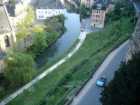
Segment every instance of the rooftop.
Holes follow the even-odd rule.
[[[93,9],[100,9],[105,10],[108,5],[109,4],[111,0],[96,0],[96,2],[93,6]]]
[[[3,6],[0,6],[0,34],[3,33],[11,31],[11,29],[7,15],[5,10]]]

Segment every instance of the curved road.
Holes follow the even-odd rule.
[[[102,76],[103,76],[107,77],[108,83],[113,77],[115,72],[119,67],[122,61],[123,61],[126,54],[128,50],[129,45],[129,41],[125,41],[127,42],[123,43],[120,47],[115,50],[110,54],[108,56],[103,63],[98,69],[97,71],[90,80],[81,91],[74,99],[72,103],[70,104],[73,105],[101,105],[99,98],[100,100],[100,94],[102,90],[102,88],[97,87],[95,83],[96,83],[96,80]]]

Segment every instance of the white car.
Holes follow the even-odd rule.
[[[108,80],[104,77],[99,78],[96,82],[96,85],[99,87],[105,87],[106,85],[106,81]]]

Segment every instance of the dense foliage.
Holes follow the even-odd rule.
[[[79,10],[78,10],[80,14],[80,17],[81,19],[89,17],[91,13],[91,9],[86,7],[85,5],[80,5],[79,8]]]
[[[50,45],[60,36],[60,35],[64,33],[66,29],[65,30],[64,22],[65,18],[64,15],[60,15],[56,16],[46,20],[45,23],[45,27],[46,25],[45,30],[47,33],[46,32],[47,36],[46,34],[46,40],[49,46]]]
[[[63,33],[65,30],[64,26],[64,22],[65,18],[64,15],[60,15],[56,16],[52,17],[53,18],[46,19],[45,24],[46,28],[45,29],[49,34],[49,32],[53,33],[51,32]]]
[[[32,45],[27,48],[27,52],[28,52],[35,58],[39,56],[48,46],[55,42],[58,37],[62,35],[62,32],[63,34],[65,30],[64,23],[65,17],[63,15],[60,15],[53,17],[45,20],[45,24],[43,27],[42,25],[34,26],[32,29],[32,33],[33,41]]]
[[[15,53],[10,53],[7,57],[5,61],[6,67],[4,71],[4,75],[7,80],[9,81],[11,86],[13,87],[13,86],[15,87],[20,86],[26,83],[32,79],[34,75],[35,71],[33,68],[34,62],[31,56],[27,54],[25,54],[18,52],[13,52]]]
[[[29,7],[27,10],[27,14],[23,20],[17,24],[17,31],[16,36],[18,39],[22,39],[31,34],[31,27],[35,17],[35,14],[33,8]]]
[[[43,33],[35,33],[33,39],[33,43],[27,50],[27,52],[31,54],[34,58],[40,55],[48,46],[46,39],[46,36],[45,32],[41,32]]]
[[[140,105],[140,96],[139,92],[140,86],[140,53],[134,56],[132,60],[128,61],[127,63],[123,63],[119,69],[116,73],[114,78],[104,90],[102,93],[102,97],[101,100],[103,104],[104,105]]]
[[[133,6],[130,1],[126,0],[120,0],[118,1],[117,1],[115,5],[114,10],[107,14],[107,18],[106,19],[107,23],[109,23],[113,21],[120,20],[122,18],[130,18],[132,22],[136,23],[134,22],[136,22],[135,11]]]

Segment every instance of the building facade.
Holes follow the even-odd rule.
[[[91,23],[91,26],[94,28],[103,28],[105,23],[106,15],[106,13],[112,10],[113,6],[113,5],[110,4],[110,0],[96,0],[96,1],[92,7]]]
[[[63,16],[66,12],[66,9],[36,9],[36,17],[38,20],[42,20],[55,16],[63,14]]]
[[[106,10],[102,9],[94,9],[92,10],[91,21],[92,21],[91,26],[94,28],[103,28],[105,23]]]
[[[10,22],[7,11],[5,6],[1,4],[0,7],[0,72],[2,72],[2,70],[4,67],[4,58],[5,54],[8,50],[9,49],[13,47],[15,42],[16,42],[16,39],[15,34]]]

